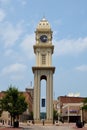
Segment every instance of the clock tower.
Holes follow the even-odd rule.
[[[46,80],[46,118],[45,122],[48,123],[52,123],[53,121],[53,74],[55,70],[55,67],[52,66],[52,55],[54,50],[54,46],[52,44],[52,33],[53,33],[50,26],[49,22],[44,18],[39,22],[39,24],[38,24],[35,32],[35,36],[36,42],[34,46],[33,45],[34,52],[36,56],[36,64],[33,68],[32,66],[32,70],[34,74],[34,112],[33,110],[34,114],[34,119],[35,123],[39,123],[40,121],[40,99],[41,97],[40,98],[41,92],[41,83],[40,83],[42,79]]]

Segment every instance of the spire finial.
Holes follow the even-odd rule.
[[[45,21],[46,20],[45,15],[44,13],[43,16],[42,20]]]

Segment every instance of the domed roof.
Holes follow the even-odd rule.
[[[39,23],[37,27],[37,30],[51,30],[51,27],[48,21],[44,18],[39,22]]]

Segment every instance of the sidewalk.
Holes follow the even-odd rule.
[[[77,128],[75,123],[63,123],[65,124],[61,124],[61,126],[68,126],[68,127],[73,129],[74,130],[87,130],[87,124],[85,124],[83,128]]]
[[[54,125],[43,125],[45,126],[41,125],[33,125],[29,126],[25,125],[27,126],[21,126],[21,124],[19,128],[15,128],[7,126],[0,126],[0,130],[22,130],[28,128],[28,129],[37,130],[42,130],[40,129],[47,130],[55,130],[53,129],[58,130],[87,130],[87,125],[86,125],[82,128],[77,128],[75,124],[76,123],[65,123],[58,126]]]
[[[24,128],[19,128],[21,127],[17,128],[7,127],[0,127],[0,130],[22,130]]]
[[[85,124],[84,127],[80,128],[78,128],[75,126],[72,128],[75,130],[87,130],[87,124]]]
[[[77,130],[87,130],[87,127],[79,128],[75,127],[72,129]]]
[[[0,130],[22,130],[23,128],[22,127],[16,128],[12,127],[8,125],[0,125]]]

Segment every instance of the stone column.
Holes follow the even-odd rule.
[[[49,85],[50,89],[50,119],[53,120],[53,77],[51,71],[50,73],[50,87]]]
[[[36,121],[40,120],[40,78],[39,71],[37,70],[35,71],[34,82],[34,118]]]
[[[47,88],[46,93],[47,94],[46,97],[47,101],[46,99],[47,103],[46,101],[47,111],[46,109],[47,115],[47,120],[49,120],[49,115],[50,103],[50,99],[48,98],[50,98],[49,85],[49,74],[47,77],[47,84],[46,88],[47,86],[46,90]]]
[[[35,71],[34,78],[34,109],[33,107],[34,111],[34,118],[36,121],[37,115],[37,71]]]
[[[53,120],[53,75],[50,70],[48,77],[47,75],[47,98],[46,96],[47,102],[47,120],[50,122],[54,121]]]
[[[38,71],[38,76],[37,89],[38,92],[37,97],[37,119],[40,120],[40,78],[39,73]]]

